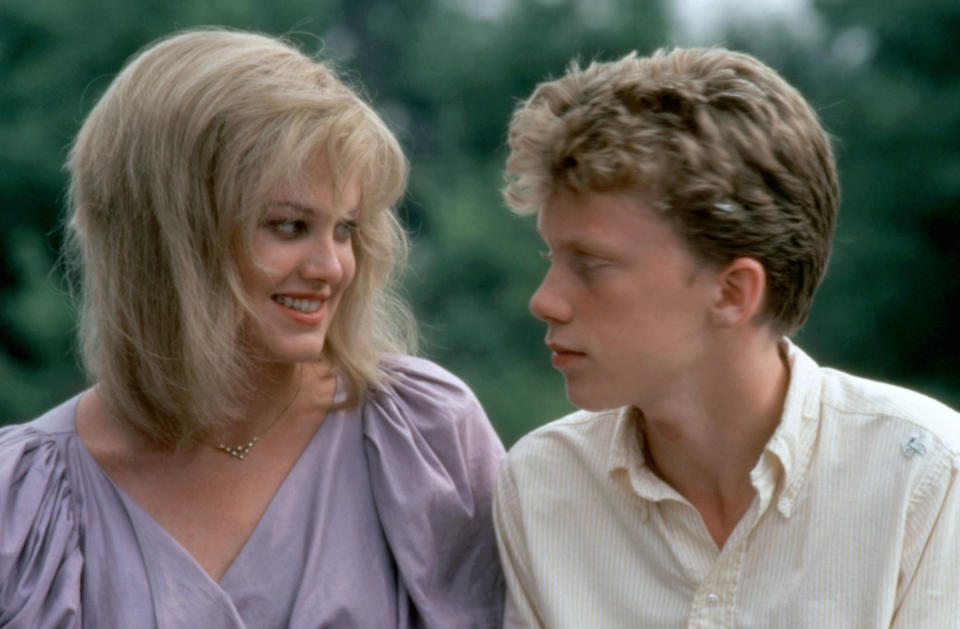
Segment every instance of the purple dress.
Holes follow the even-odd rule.
[[[491,518],[491,493],[503,448],[476,399],[461,381],[427,360],[392,356],[387,367],[393,379],[361,407],[330,413],[276,493],[243,549],[219,582],[215,582],[172,537],[105,474],[77,437],[74,419],[77,397],[29,423],[0,429],[0,628],[74,627],[199,628],[404,627],[496,627],[501,621],[503,587]]]

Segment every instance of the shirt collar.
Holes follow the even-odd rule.
[[[645,466],[642,429],[642,414],[636,407],[626,406],[619,409],[616,416],[614,429],[609,449],[608,468],[609,473],[619,469],[629,470],[633,465]]]
[[[780,421],[751,474],[751,479],[761,499],[761,510],[776,495],[776,508],[785,518],[792,515],[812,458],[814,443],[818,427],[821,389],[819,367],[810,357],[785,337],[782,346],[790,371],[790,380]],[[637,495],[649,501],[680,497],[677,492],[658,479],[645,464],[643,444],[642,412],[634,407],[622,407],[617,412],[607,459],[607,471],[612,477],[623,473]]]
[[[790,370],[790,380],[779,425],[765,447],[763,455],[751,474],[754,483],[770,481],[775,473],[771,468],[768,455],[774,456],[782,468],[782,480],[776,507],[785,517],[789,517],[793,512],[811,461],[820,417],[821,379],[818,365],[814,360],[789,340],[785,338],[783,342],[784,351]]]
[[[643,414],[637,407],[628,406],[620,408],[617,414],[609,450],[607,472],[614,479],[620,477],[629,484],[635,494],[646,501],[653,502],[669,499],[682,500],[682,496],[675,490],[657,477],[645,463],[644,451]],[[647,516],[647,506],[645,502],[640,504],[641,519],[645,520]]]

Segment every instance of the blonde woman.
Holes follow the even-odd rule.
[[[0,430],[0,627],[485,627],[499,624],[503,590],[490,517],[491,490],[503,448],[473,395],[456,377],[427,361],[408,356],[414,333],[409,312],[391,290],[394,271],[402,264],[407,242],[391,208],[404,191],[408,166],[397,141],[374,112],[325,65],[268,36],[211,29],[178,34],[146,48],[119,74],[82,126],[69,157],[68,251],[81,280],[81,342],[93,387],[30,423]]]

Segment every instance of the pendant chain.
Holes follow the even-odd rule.
[[[259,436],[254,436],[247,444],[243,444],[232,447],[228,446],[224,443],[219,443],[216,447],[216,449],[220,450],[240,460],[244,459],[251,449],[259,439]]]
[[[256,443],[274,427],[292,406],[300,391],[303,383],[303,369],[301,365],[300,376],[296,391],[284,408],[280,411],[275,419],[258,435],[251,437],[248,442],[233,446],[229,446],[223,442],[218,443],[215,448],[239,460],[243,461]],[[213,445],[200,442],[208,446]]]

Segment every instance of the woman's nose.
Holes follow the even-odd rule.
[[[328,284],[337,284],[343,276],[344,268],[343,263],[340,258],[341,253],[335,243],[331,242],[313,244],[300,267],[301,275],[306,279],[323,281]]]

